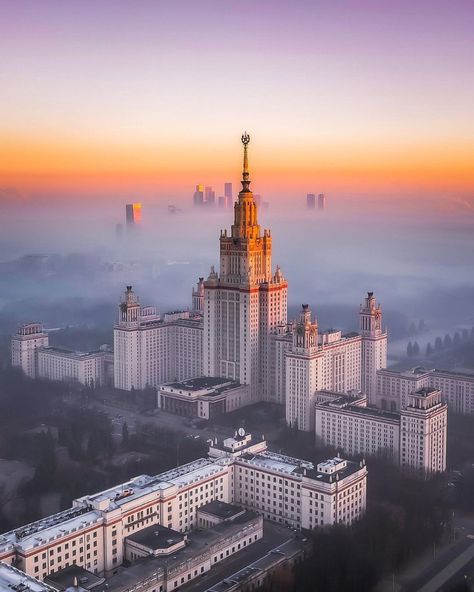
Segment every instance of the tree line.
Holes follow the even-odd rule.
[[[434,353],[455,347],[474,341],[474,326],[470,331],[466,327],[461,332],[457,331],[451,336],[448,332],[443,338],[439,336],[436,338],[433,345],[429,341],[427,344],[425,350],[425,355],[429,356]],[[420,355],[421,349],[416,339],[414,342],[409,341],[406,352],[408,357],[416,357]]]

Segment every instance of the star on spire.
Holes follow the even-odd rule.
[[[244,146],[243,174],[242,181],[242,193],[246,193],[250,192],[249,186],[250,184],[248,162],[248,156],[247,147],[250,141],[250,135],[245,131],[241,138],[241,140]]]

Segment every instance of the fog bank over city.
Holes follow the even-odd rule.
[[[233,216],[232,209],[180,207],[172,215],[166,205],[143,204],[141,225],[127,233],[124,203],[85,200],[66,203],[43,200],[25,203],[3,202],[0,245],[2,250],[0,269],[0,320],[2,334],[11,331],[16,323],[32,320],[42,321],[50,327],[78,324],[106,327],[112,324],[120,295],[126,285],[132,284],[143,303],[156,304],[160,312],[190,306],[190,292],[198,277],[207,277],[211,265],[219,266],[219,237],[221,229],[230,228]],[[273,241],[273,266],[280,265],[289,283],[289,315],[293,318],[302,302],[309,303],[322,328],[334,326],[347,330],[356,328],[358,306],[367,290],[374,291],[384,308],[384,320],[395,339],[409,323],[423,320],[432,328],[449,328],[473,324],[474,277],[472,271],[474,216],[467,207],[461,213],[455,209],[442,213],[439,207],[413,208],[407,202],[333,199],[328,195],[325,211],[306,210],[304,197],[295,198],[291,209],[271,205],[258,211],[261,226],[271,230]],[[117,233],[116,224],[122,224],[121,237]]]

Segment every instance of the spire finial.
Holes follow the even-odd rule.
[[[247,147],[250,141],[250,135],[245,131],[241,138],[241,140],[244,146],[243,174],[242,183],[242,192],[247,193],[245,192],[250,192],[249,185],[250,185],[248,163],[248,156]]]

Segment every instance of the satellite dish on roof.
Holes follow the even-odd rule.
[[[242,426],[240,429],[239,427],[238,434],[240,437],[244,437],[245,435],[245,430]]]

